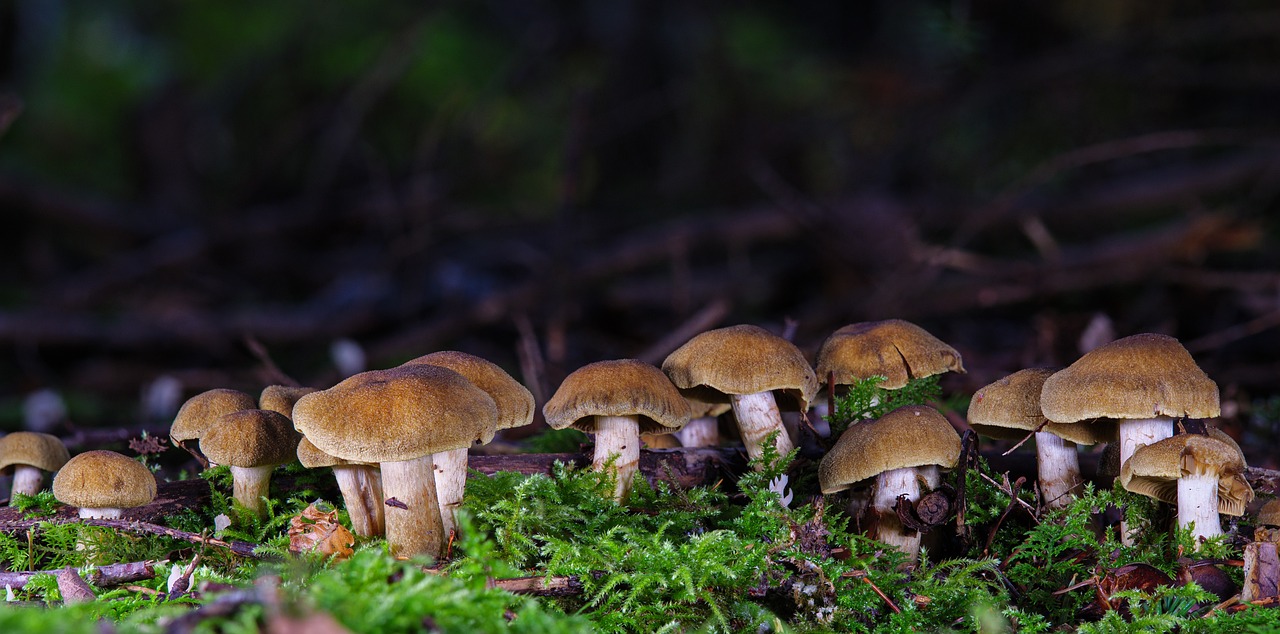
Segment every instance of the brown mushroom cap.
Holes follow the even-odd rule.
[[[1175,338],[1157,334],[1138,334],[1107,343],[1084,355],[1069,367],[1051,376],[1045,381],[1041,396],[1041,406],[1047,418],[1055,422],[1065,423],[1094,418],[1147,419],[1162,416],[1178,418],[1212,418],[1221,414],[1218,387],[1197,365],[1185,348]]]
[[[216,388],[193,396],[182,405],[175,417],[170,430],[170,437],[175,443],[199,438],[206,432],[216,419],[224,414],[240,410],[253,409],[257,407],[253,397],[241,391],[223,388]]]
[[[639,432],[643,434],[670,433],[682,428],[690,419],[690,406],[665,374],[653,365],[633,359],[621,359],[596,362],[579,368],[567,376],[542,410],[548,425],[555,429],[570,427],[586,432],[595,432],[595,416],[638,416]]]
[[[536,407],[534,399],[530,391],[497,365],[480,357],[457,351],[440,351],[421,356],[402,365],[426,364],[447,368],[460,374],[489,395],[494,401],[498,410],[497,430],[501,430],[527,425],[532,422]]]
[[[1256,522],[1257,525],[1274,526],[1280,526],[1280,499],[1273,499],[1265,504],[1259,511]]]
[[[82,453],[69,460],[58,472],[53,481],[53,492],[57,500],[69,505],[82,508],[130,508],[148,504],[155,498],[157,485],[153,474],[138,461],[112,451],[95,450]]]
[[[291,462],[295,459],[299,437],[290,420],[282,414],[273,410],[249,409],[225,414],[217,419],[212,427],[200,438],[200,449],[213,463],[247,468],[279,465]]]
[[[1117,426],[1110,420],[1070,423],[1047,423],[1040,406],[1040,395],[1044,381],[1057,370],[1046,368],[1032,368],[1018,371],[979,389],[971,399],[967,415],[968,421],[975,431],[984,436],[1006,439],[1021,438],[1028,432],[1039,429],[1079,445],[1090,445],[1114,440]]]
[[[279,385],[270,385],[263,389],[259,397],[258,404],[259,409],[274,411],[291,418],[293,406],[299,398],[316,390],[316,388],[308,387],[298,387]]]
[[[729,394],[744,395],[772,391],[787,398],[779,400],[779,406],[805,412],[817,391],[816,375],[798,348],[788,341],[754,325],[739,325],[702,332],[674,351],[663,361],[662,368],[682,393],[703,402],[722,403],[727,401]]]
[[[823,381],[832,372],[837,385],[849,385],[859,380],[878,375],[886,377],[880,388],[897,389],[905,386],[910,379],[930,376],[947,372],[965,373],[960,353],[915,324],[899,319],[854,323],[836,330],[823,344],[818,354],[817,375]]]
[[[928,406],[905,406],[888,413],[879,419],[857,423],[849,427],[819,464],[819,479],[822,492],[828,494],[844,490],[856,483],[894,469],[934,465],[949,469],[957,464],[961,448],[960,436],[943,415]]]
[[[15,465],[28,465],[50,472],[57,471],[67,463],[70,457],[67,449],[60,439],[52,435],[36,432],[18,431],[0,438],[0,471],[10,473]]]
[[[731,410],[733,406],[727,402],[719,402],[711,403],[700,400],[688,394],[683,394],[690,407],[691,413],[691,419],[710,417],[717,417]]]
[[[331,388],[303,396],[294,406],[294,424],[317,448],[331,455],[353,461],[376,463],[406,461],[434,453],[464,448],[478,442],[489,442],[496,430],[497,408],[492,398],[457,372],[434,365],[411,365],[385,370],[368,371],[351,376]]]
[[[1245,466],[1244,459],[1236,448],[1212,436],[1196,434],[1180,434],[1138,448],[1121,469],[1120,482],[1125,489],[1172,504],[1177,504],[1178,479],[1185,475],[1200,474],[1216,474],[1218,478],[1219,513],[1238,516],[1243,514],[1245,505],[1253,499],[1254,492],[1243,476]]]
[[[298,443],[296,454],[299,461],[303,466],[309,469],[353,465],[363,465],[367,463],[354,462],[335,457],[323,452],[307,439],[303,437]]]

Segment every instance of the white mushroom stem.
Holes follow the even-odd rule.
[[[730,401],[749,459],[757,460],[763,456],[764,443],[768,437],[776,432],[775,445],[779,456],[785,455],[793,449],[794,445],[784,428],[773,392],[766,391],[758,393],[743,395],[730,395]]]
[[[1218,475],[1213,473],[1194,473],[1179,477],[1177,495],[1178,505],[1178,526],[1182,529],[1190,529],[1198,545],[1200,539],[1223,535],[1218,510]]]
[[[916,560],[919,554],[921,537],[918,532],[908,529],[901,523],[895,508],[899,497],[905,495],[910,502],[915,503],[920,497],[920,482],[915,468],[903,468],[886,471],[877,476],[872,504],[879,517],[876,539],[884,544],[898,548],[902,552],[912,561]]]
[[[713,447],[719,445],[719,437],[717,419],[713,417],[700,417],[689,421],[684,427],[677,431],[675,435],[683,447]]]
[[[333,467],[333,472],[350,518],[354,533],[362,537],[382,536],[385,532],[384,517],[384,500],[379,472],[374,468],[362,465],[338,465]]]
[[[394,557],[403,558],[424,555],[434,558],[440,558],[444,543],[441,517],[432,465],[432,454],[420,458],[395,462],[384,462],[380,464],[383,490],[386,497],[385,520],[386,536],[390,552]]]
[[[91,519],[117,519],[121,517],[123,509],[119,508],[92,508],[82,507],[78,509],[78,514],[80,518]]]
[[[616,455],[610,470],[616,479],[615,484],[614,499],[620,503],[625,502],[630,493],[634,475],[638,467],[640,441],[638,422],[636,416],[595,416],[595,445],[592,468],[597,471],[604,471],[611,456]]]
[[[1137,448],[1143,445],[1149,445],[1173,436],[1173,421],[1166,417],[1158,417],[1150,419],[1136,419],[1120,420],[1118,427],[1118,434],[1120,446],[1120,461],[1121,467],[1129,459]]]
[[[233,498],[248,510],[260,517],[265,513],[265,503],[263,499],[269,495],[269,485],[271,473],[274,469],[273,465],[253,467],[244,467],[230,466],[233,482]]]
[[[456,511],[463,503],[467,472],[468,448],[461,448],[450,451],[433,454],[437,495],[441,511],[443,536],[447,539],[456,529]]]
[[[32,496],[36,495],[43,488],[43,471],[37,467],[21,464],[14,464],[14,471],[13,482],[11,490],[11,501],[13,496],[19,493]]]
[[[1069,506],[1082,483],[1075,443],[1067,441],[1052,433],[1042,431],[1035,434],[1038,468],[1038,478],[1044,503],[1047,508],[1058,509]]]

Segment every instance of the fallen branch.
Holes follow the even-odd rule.
[[[256,559],[263,558],[254,551],[259,545],[247,542],[233,540],[227,541],[187,532],[146,522],[129,520],[91,519],[84,518],[55,516],[57,517],[0,521],[0,532],[7,533],[39,529],[42,525],[79,523],[90,526],[98,526],[126,532],[158,535],[192,543],[225,548],[239,556]]]
[[[159,562],[144,561],[112,564],[90,568],[85,580],[97,587],[107,587],[154,578],[154,564]],[[26,585],[33,576],[41,574],[57,575],[62,570],[46,570],[42,571],[14,572],[0,572],[0,586],[8,586],[15,590],[20,589]],[[78,574],[84,570],[77,570]]]

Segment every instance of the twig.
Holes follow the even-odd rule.
[[[1022,502],[1018,497],[1018,493],[1022,486],[1027,480],[1023,477],[1019,477],[1007,488],[1012,498],[1006,508],[996,520],[991,527],[983,551],[984,557],[988,554],[990,547],[994,540],[996,534],[1012,509],[1016,507],[1018,502]],[[1008,478],[1007,474],[1004,477],[1007,484]],[[1035,515],[1033,511],[1031,514],[1034,520]],[[1026,506],[1025,501],[1022,505]]]
[[[890,608],[895,613],[901,613],[900,608],[872,582],[864,571],[852,571],[843,574],[847,578],[855,578],[859,579],[868,585]]]
[[[253,356],[262,364],[267,379],[274,383],[292,387],[299,387],[301,384],[283,371],[274,361],[266,348],[257,338],[250,334],[246,334],[243,338],[244,343]]]
[[[214,546],[227,549],[239,556],[261,560],[262,556],[253,552],[259,545],[235,540],[227,541],[187,532],[146,522],[126,520],[92,519],[71,517],[52,517],[52,518],[18,520],[0,522],[0,532],[6,533],[39,529],[46,524],[69,524],[78,523],[90,526],[98,526],[128,532],[159,535],[198,544]]]
[[[1042,431],[1049,422],[1046,418],[1042,423],[1028,433],[1023,439],[1001,454],[1002,456],[1006,456],[1012,453],[1024,444],[1029,440],[1034,437],[1036,433]]]
[[[667,335],[636,356],[637,359],[656,365],[671,352],[697,334],[712,328],[724,320],[731,308],[731,303],[726,297],[718,297],[674,329]]]

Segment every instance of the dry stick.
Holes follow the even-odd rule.
[[[1022,502],[1018,497],[1019,490],[1026,481],[1024,477],[1019,477],[1010,485],[1008,485],[1008,477],[1005,473],[1004,479],[1011,496],[1011,501],[994,523],[991,528],[983,550],[983,556],[987,555],[990,547],[994,540],[996,534],[1008,515],[1018,502]],[[1034,519],[1034,511],[1032,515]]]
[[[657,365],[670,353],[696,335],[712,328],[719,324],[728,314],[731,308],[731,303],[726,297],[718,297],[705,306],[687,320],[678,326],[669,334],[653,344],[635,357],[650,364]]]
[[[98,526],[126,532],[153,534],[194,543],[225,548],[239,556],[256,559],[264,559],[253,551],[259,546],[252,543],[234,540],[228,541],[208,537],[146,522],[126,520],[92,519],[72,517],[53,517],[54,518],[18,520],[0,522],[0,532],[7,533],[37,529],[44,524],[65,524],[78,523],[91,526]]]
[[[1034,429],[1027,435],[1017,443],[1000,455],[1006,456],[1012,453],[1041,431],[1042,431],[1049,422],[1046,418],[1041,424]]]
[[[971,429],[965,431],[962,436],[958,475],[956,479],[956,534],[967,546],[969,539],[969,531],[965,521],[966,495],[966,487],[967,473],[973,462],[976,449],[976,433]]]
[[[890,608],[894,613],[900,613],[901,611],[891,599],[869,579],[868,575],[863,571],[853,571],[842,575],[846,577],[858,578],[869,586]]]
[[[263,344],[253,335],[247,334],[243,337],[244,344],[263,367],[269,381],[291,387],[301,387],[300,383],[282,370],[275,362]]]
[[[87,581],[95,586],[102,587],[114,586],[129,582],[154,578],[154,564],[162,562],[143,561],[104,565],[92,568],[88,572]],[[31,578],[38,574],[46,574],[57,575],[61,570],[48,570],[44,571],[14,572],[0,572],[0,586],[10,586],[15,590],[24,587]]]

